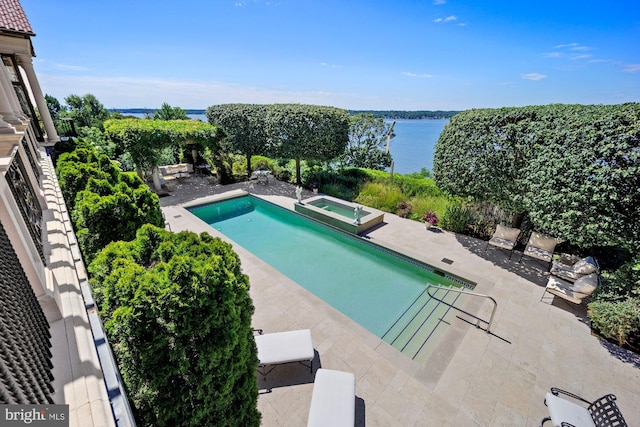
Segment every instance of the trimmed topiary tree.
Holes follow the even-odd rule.
[[[205,233],[198,235],[186,231],[176,234],[146,224],[138,232],[136,239],[130,242],[115,242],[106,247],[89,267],[92,276],[91,283],[102,319],[140,425],[145,426],[259,426],[260,415],[257,409],[257,352],[251,326],[253,307],[249,294],[249,280],[241,271],[239,258],[230,245]]]

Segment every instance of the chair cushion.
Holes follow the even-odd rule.
[[[544,251],[553,253],[554,249],[557,244],[557,239],[543,235],[537,232],[532,232],[528,245],[533,247]]]
[[[308,427],[323,427],[327,426],[336,427],[353,427],[355,422],[355,376],[351,373],[326,369],[321,368],[317,370],[314,384],[308,418]]]
[[[597,288],[598,284],[598,275],[594,273],[578,278],[574,284],[572,288],[575,293],[580,294],[587,296],[591,294]]]
[[[301,361],[310,361],[314,359],[314,350],[310,330],[306,329],[304,330],[299,330],[258,335],[254,337],[256,343],[259,361],[260,365],[280,364]]]
[[[592,257],[588,257],[578,261],[574,264],[573,269],[576,274],[582,275],[594,273],[597,269],[597,265],[595,261]]]
[[[520,233],[520,229],[508,227],[499,224],[496,226],[496,230],[493,236],[495,238],[504,240],[512,242],[516,242],[517,239]]]
[[[563,280],[556,276],[550,275],[547,283],[545,291],[562,298],[566,300],[576,304],[581,304],[582,300],[586,295],[580,293],[576,293],[573,289],[574,284],[567,281]]]
[[[553,425],[555,426],[559,426],[563,423],[568,423],[574,426],[595,426],[594,422],[587,408],[581,406],[575,403],[560,397],[556,396],[551,393],[547,393],[545,397],[545,401],[548,407],[550,417]]]

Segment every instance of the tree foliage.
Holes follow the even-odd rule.
[[[208,147],[217,152],[222,134],[215,127],[197,120],[157,120],[135,119],[123,119],[121,120],[109,120],[104,123],[105,132],[106,136],[122,146],[124,150],[131,155],[136,166],[142,169],[157,167],[162,149],[185,143],[190,143],[203,150]]]
[[[153,120],[190,120],[186,113],[186,111],[179,107],[172,107],[167,103],[163,103],[160,109],[156,110],[153,114]]]
[[[434,162],[434,176],[438,186],[452,194],[492,202],[515,214],[526,212],[536,228],[581,247],[613,245],[634,246],[640,241],[640,168],[640,103],[607,106],[553,105],[532,107],[471,110],[457,114],[444,129],[436,146]]]
[[[85,127],[97,127],[102,129],[103,122],[110,117],[109,111],[103,105],[94,95],[88,94],[81,96],[72,94],[66,97],[65,101],[67,105],[66,110],[59,115],[62,117],[69,117],[73,119],[76,127],[80,128]]]
[[[255,155],[268,155],[267,138],[265,127],[267,106],[254,104],[224,104],[207,107],[206,114],[209,122],[222,128],[226,136],[225,141],[230,151],[240,153],[246,155],[247,167],[247,173],[248,177],[252,173],[251,157]]]
[[[386,124],[382,118],[374,118],[373,114],[359,114],[350,116],[349,138],[347,146],[339,161],[344,166],[383,170],[391,165],[391,155],[386,150],[387,135],[391,130],[389,124]]]
[[[330,161],[343,153],[348,142],[349,136],[349,116],[347,111],[338,108],[295,104],[276,104],[269,107],[266,122],[268,137],[274,153],[277,157],[290,158],[296,160],[296,183],[301,184],[300,165],[300,160]]]
[[[258,426],[261,420],[257,408],[257,386],[255,372],[258,362],[251,326],[253,307],[249,294],[249,280],[241,271],[240,261],[230,245],[205,233],[198,235],[188,232],[174,234],[152,226],[143,226],[134,241],[111,243],[88,268],[92,276],[91,283],[105,327],[131,400],[134,404],[140,425],[203,426]]]
[[[70,212],[80,247],[86,260],[90,262],[98,251],[112,241],[133,239],[138,228],[147,223],[164,227],[164,222],[157,195],[153,193],[135,173],[122,173],[106,155],[98,155],[91,147],[81,146],[71,153],[63,153],[58,161],[57,171],[62,192]]]

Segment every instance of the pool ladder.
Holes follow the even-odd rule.
[[[430,297],[456,310],[476,319],[476,327],[484,330],[488,333],[491,333],[491,327],[497,307],[497,303],[495,299],[489,295],[481,294],[451,287],[434,285],[429,285],[427,288],[427,292]],[[477,316],[436,297],[429,291],[432,289],[441,289],[450,292],[457,292],[461,294],[466,295],[481,297],[491,300],[493,302],[493,306],[489,322]],[[480,322],[487,324],[487,328],[483,329],[480,325]]]

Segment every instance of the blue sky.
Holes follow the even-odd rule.
[[[637,0],[595,1],[555,1],[357,0],[172,0],[150,1],[20,0],[34,30],[35,66],[43,91],[62,100],[70,94],[93,94],[108,108],[157,108],[164,102],[187,109],[225,103],[305,103],[355,109],[450,110],[557,103],[612,104],[640,101],[640,4]]]

